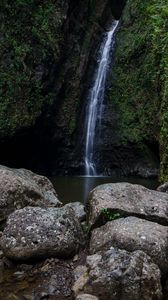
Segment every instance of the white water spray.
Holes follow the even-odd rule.
[[[115,37],[115,32],[117,28],[119,21],[115,20],[112,25],[111,29],[107,33],[104,38],[100,50],[100,56],[98,60],[98,66],[96,70],[93,85],[90,91],[88,99],[88,103],[86,115],[86,122],[85,157],[85,175],[92,176],[97,175],[95,163],[94,158],[94,146],[95,142],[96,126],[98,125],[99,129],[98,132],[100,132],[101,121],[103,109],[103,103],[105,91],[106,83],[106,79],[110,63],[111,63],[110,54],[114,47]]]

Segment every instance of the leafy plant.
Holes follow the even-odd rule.
[[[113,212],[111,211],[107,208],[103,208],[101,211],[105,216],[107,220],[112,221],[117,219],[121,217],[120,213]]]

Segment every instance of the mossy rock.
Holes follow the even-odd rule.
[[[168,151],[167,147],[168,127],[168,110],[167,105],[168,101],[168,60],[167,56],[168,40],[167,29],[168,25],[167,20],[168,12],[167,5],[167,1],[158,1],[148,0],[143,1],[137,0],[136,1],[128,0],[122,16],[121,27],[117,35],[116,52],[115,61],[113,70],[112,87],[109,99],[118,107],[119,115],[119,129],[122,142],[126,143],[129,141],[139,143],[149,142],[150,143],[159,143],[161,150],[161,178],[168,178]]]
[[[49,69],[56,64],[60,56],[60,51],[62,40],[62,26],[64,21],[66,10],[60,4],[56,4],[54,0],[45,1],[33,0],[17,0],[13,2],[9,0],[2,0],[0,5],[1,17],[1,34],[0,57],[1,61],[0,84],[0,137],[11,136],[18,130],[25,127],[29,127],[33,125],[40,114],[45,104],[49,104],[53,102],[54,97],[52,93],[46,92],[47,79],[49,76]]]

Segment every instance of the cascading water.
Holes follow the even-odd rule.
[[[99,127],[97,132],[100,132],[101,128],[101,122],[103,107],[103,103],[105,91],[106,83],[106,79],[109,67],[111,61],[110,58],[110,54],[114,47],[115,34],[119,21],[113,21],[111,29],[106,34],[103,40],[100,50],[100,56],[98,60],[98,66],[95,73],[93,85],[90,91],[88,99],[88,104],[86,114],[86,128],[85,151],[85,175],[92,176],[97,175],[96,167],[94,159],[94,146],[95,142],[96,126]]]

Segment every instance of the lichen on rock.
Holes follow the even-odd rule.
[[[0,241],[1,247],[6,257],[16,260],[27,260],[35,258],[46,258],[51,257],[66,258],[70,258],[78,252],[80,248],[84,243],[84,235],[81,226],[72,209],[64,207],[60,208],[46,208],[46,209],[38,207],[26,207],[16,211],[10,215],[8,219]]]

